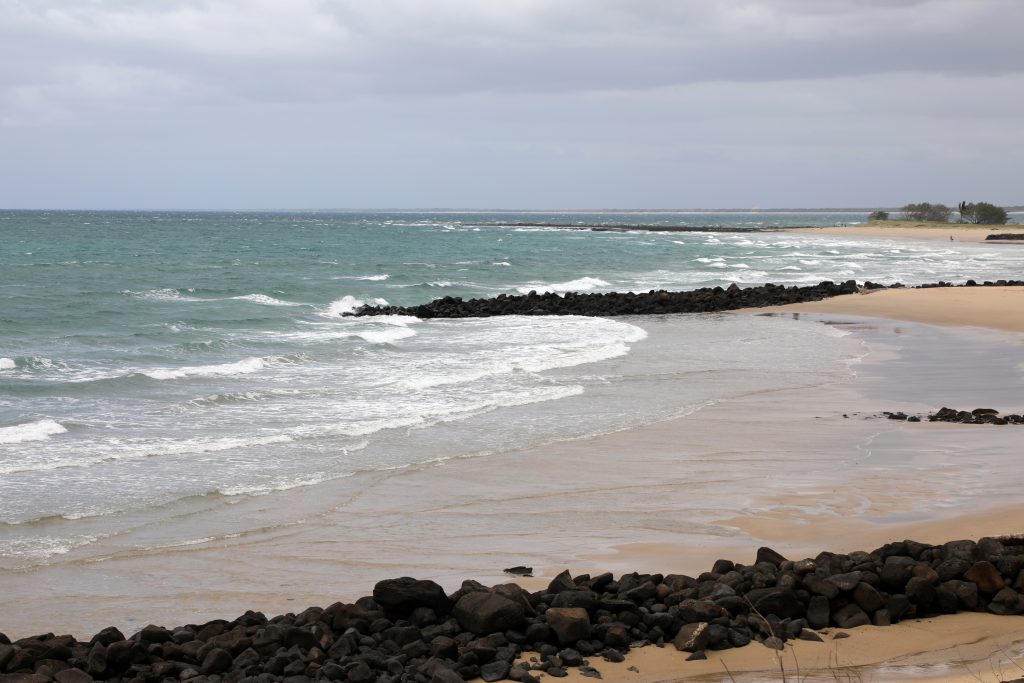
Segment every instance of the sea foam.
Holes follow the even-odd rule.
[[[179,368],[153,369],[139,373],[157,380],[170,380],[196,376],[226,376],[246,374],[256,372],[266,367],[266,360],[256,357],[251,357],[232,363],[198,366],[188,366]]]
[[[44,440],[54,435],[67,432],[66,428],[55,420],[48,419],[0,428],[0,444],[10,444]]]
[[[4,357],[0,357],[0,371],[6,370],[10,370],[16,368],[16,364],[14,360],[9,358]]]

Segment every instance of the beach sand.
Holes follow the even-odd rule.
[[[933,325],[982,327],[1024,333],[1024,287],[957,287],[947,288],[872,290],[859,294],[841,296],[826,300],[759,309],[760,313],[776,312],[858,316],[908,321]]]
[[[56,630],[85,636],[112,622],[129,633],[150,622],[170,625],[233,616],[251,608],[275,614],[367,595],[376,579],[404,575],[435,579],[451,591],[468,577],[490,585],[509,580],[500,568],[520,564],[534,565],[537,577],[519,582],[535,590],[564,568],[574,572],[703,572],[719,557],[750,563],[759,545],[769,545],[794,560],[830,551],[870,550],[887,542],[909,538],[930,542],[1024,532],[1024,504],[1019,503],[1020,428],[895,422],[872,417],[882,410],[929,411],[953,401],[956,407],[1024,411],[1020,314],[1003,315],[1015,292],[980,288],[880,292],[821,302],[815,313],[798,307],[751,313],[792,316],[846,330],[864,340],[865,355],[843,381],[757,393],[709,406],[693,414],[629,430],[487,457],[454,460],[395,472],[380,472],[318,486],[313,494],[298,490],[231,504],[241,518],[269,509],[283,521],[271,527],[140,552],[131,550],[132,537],[111,539],[107,554],[4,573],[0,609],[11,637]],[[1024,651],[1024,618],[962,614],[887,627],[854,629],[845,640],[790,645],[782,655],[787,672],[823,669],[820,680],[837,680],[830,668],[843,667],[841,680],[989,680],[998,660],[1008,681]],[[721,662],[740,680],[782,680],[774,652],[755,645],[692,663],[670,648],[637,650],[622,665],[594,662],[609,681],[731,680]],[[682,343],[670,318],[634,321],[663,335],[667,343]],[[202,536],[202,514],[194,511],[183,522]],[[847,298],[861,307],[844,312]],[[891,308],[869,306],[892,299]],[[984,307],[987,316],[969,317]]]
[[[1024,233],[1024,225],[987,226],[956,223],[944,224],[893,220],[895,221],[875,222],[865,225],[801,228],[795,232],[843,236],[878,237],[914,239],[938,239],[948,241],[952,237],[954,241],[969,242],[984,242],[988,234],[1001,233]],[[1004,241],[988,242],[995,245],[1020,245],[1024,242]]]

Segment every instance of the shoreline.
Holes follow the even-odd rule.
[[[783,228],[780,232],[807,233],[836,236],[935,240],[969,242],[982,242],[987,245],[1004,244],[1014,244],[1014,241],[986,240],[987,235],[994,234],[1024,232],[1024,225],[977,225],[957,223],[929,223],[914,221],[894,220],[850,226]]]
[[[729,538],[722,537],[722,542],[694,546],[682,541],[667,544],[657,541],[652,545],[625,543],[608,545],[608,554],[584,554],[579,558],[587,563],[575,562],[583,569],[607,569],[618,567],[625,571],[634,571],[643,568],[639,559],[646,554],[653,570],[656,562],[663,570],[668,567],[692,567],[691,572],[711,565],[703,559],[718,557],[743,557],[733,553],[737,547],[752,555],[752,539],[765,540],[775,534],[778,541],[773,543],[783,554],[794,556],[790,549],[803,543],[809,554],[822,550],[821,538],[843,538],[843,546],[874,548],[874,543],[855,543],[848,540],[860,534],[875,534],[875,538],[887,537],[890,541],[897,536],[914,536],[902,533],[909,528],[921,529],[936,535],[926,537],[940,542],[956,536],[977,537],[973,532],[984,525],[985,533],[1001,533],[990,529],[1004,528],[1009,532],[1016,531],[1010,526],[997,527],[988,525],[1012,525],[1013,520],[1022,518],[1020,506],[996,506],[992,510],[974,515],[954,510],[946,516],[923,512],[932,519],[906,520],[905,516],[914,512],[923,514],[913,500],[902,506],[892,499],[899,487],[892,482],[878,481],[860,482],[860,488],[853,487],[848,500],[836,500],[820,511],[814,511],[821,506],[821,495],[828,495],[824,492],[808,491],[809,497],[803,500],[799,496],[788,494],[773,501],[761,502],[751,507],[752,514],[740,517],[714,516],[710,521],[723,527],[738,528],[740,535]],[[592,449],[598,444],[601,452],[625,454],[627,449],[635,451],[650,448],[665,448],[672,443],[678,443],[680,433],[689,433],[691,438],[703,438],[704,429],[710,425],[712,434],[719,438],[725,434],[712,423],[724,425],[739,424],[746,412],[767,409],[782,398],[767,397],[762,401],[747,401],[741,409],[736,406],[723,406],[713,412],[703,414],[701,421],[677,420],[640,427],[629,432],[601,436],[578,443],[561,443],[535,449],[535,455],[512,454],[504,464],[496,461],[458,463],[457,471],[468,477],[468,481],[482,482],[493,476],[496,467],[505,472],[528,471],[544,462],[542,455],[556,452],[583,467],[592,462]],[[806,410],[836,410],[853,400],[852,394],[844,397],[842,387],[832,386],[826,390],[831,397],[829,407],[813,406],[824,394],[795,389],[778,393],[786,402],[795,401],[791,410],[798,414]],[[220,552],[212,548],[199,548],[179,551],[192,555],[203,565],[213,567],[232,557],[251,562],[253,553],[243,547],[226,544]],[[973,448],[972,443],[985,443],[989,435],[996,436],[996,432],[983,432],[944,425],[928,425],[907,434],[914,438],[934,439],[941,434],[937,430],[929,436],[923,430],[938,428],[955,441],[959,438],[966,438],[964,448]],[[933,292],[940,298],[950,292],[970,292],[969,296],[987,296],[998,292],[999,288],[950,288],[915,290],[894,290],[863,295],[850,295],[849,299],[863,299],[870,302],[880,294],[925,294]],[[890,510],[888,524],[883,520],[849,520],[845,518],[852,512],[856,517],[858,500],[865,495],[879,502],[885,510]],[[851,425],[844,425],[842,420],[832,420],[830,426],[822,425],[819,432],[823,439],[821,448],[827,450],[830,443],[840,444],[859,430],[850,431]],[[437,483],[444,478],[444,467],[436,467],[401,477],[417,488]],[[997,628],[995,638],[1010,638],[1014,643],[1024,638],[1024,625]],[[649,466],[641,453],[636,458],[624,461],[623,466],[634,475],[639,473],[637,468]],[[889,407],[905,407],[888,401],[866,401],[861,397],[861,404],[873,410]],[[554,554],[547,552],[540,554],[547,558],[545,577],[564,565],[554,560]],[[754,309],[743,312],[756,314],[773,313],[805,313],[787,307],[774,311],[766,309]],[[854,652],[860,648],[858,631],[853,631],[853,636],[841,645]],[[469,506],[465,512],[488,505],[493,511],[495,501],[485,492],[479,506]],[[527,533],[519,537],[515,544],[520,548],[529,547],[534,539]],[[314,563],[323,561],[312,543],[307,543],[305,547]],[[785,449],[788,443],[784,431],[771,432],[773,438],[780,438],[779,449]],[[654,485],[654,480],[641,477],[634,482],[638,490]],[[892,425],[879,425],[890,434],[902,433],[905,428]],[[511,566],[503,561],[506,556],[499,552],[490,557],[492,562],[501,562],[498,566]],[[311,597],[308,603],[301,602],[305,598],[300,597],[293,604],[298,607],[308,604],[325,604]],[[915,625],[913,629],[925,629],[923,639],[927,643],[929,625]],[[907,471],[887,476],[910,481]],[[759,528],[750,519],[764,518],[769,521]],[[893,630],[896,626],[883,631],[891,638],[901,632]],[[884,358],[875,364],[882,373],[885,369],[886,362]],[[254,601],[248,604],[256,606],[257,587],[249,595]],[[515,503],[519,510],[528,503],[525,499]],[[258,541],[253,549],[256,556],[261,554]],[[957,616],[937,620],[945,625],[947,619],[958,620]],[[499,514],[508,507],[503,505],[494,510]],[[671,679],[638,678],[635,680],[673,680]],[[596,497],[581,499],[597,501],[601,498],[600,493]],[[845,315],[829,311],[821,311],[827,315]],[[790,541],[789,546],[777,546],[779,542]],[[653,538],[664,537],[664,533],[649,535]],[[927,491],[932,484],[921,482]],[[843,299],[837,298],[822,303],[827,304]],[[673,500],[666,499],[666,510]],[[244,550],[239,557],[235,554],[238,549]],[[952,528],[958,529],[957,533],[947,533]],[[681,664],[681,658],[676,654],[676,663]],[[809,412],[808,425],[814,416]],[[742,448],[742,441],[737,441],[737,447]],[[941,486],[941,482],[936,479],[935,486]],[[244,604],[250,598],[240,598]],[[911,304],[910,309],[918,308],[916,304]],[[771,650],[760,649],[771,655]],[[222,610],[219,616],[228,616]],[[861,321],[866,326],[873,323]],[[756,428],[751,433],[761,433]],[[722,445],[726,450],[731,445]],[[834,548],[842,553],[843,548]],[[1020,331],[1013,328],[1010,332]]]

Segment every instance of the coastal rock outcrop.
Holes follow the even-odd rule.
[[[735,284],[724,287],[702,288],[690,291],[674,292],[655,290],[644,292],[568,293],[561,295],[552,292],[540,293],[532,291],[524,295],[500,294],[496,297],[464,300],[459,297],[448,296],[415,306],[380,306],[364,305],[346,316],[372,316],[391,315],[412,316],[424,319],[443,318],[489,317],[508,315],[572,315],[604,317],[685,313],[704,313],[815,301],[862,291],[905,287],[899,283],[888,285],[866,282],[862,286],[852,279],[841,283],[824,281],[816,285],[790,286],[771,284],[742,288]],[[962,287],[992,286],[1024,286],[1021,280],[976,281],[968,280]],[[919,285],[918,288],[953,287],[952,283],[940,281],[936,283]]]
[[[831,553],[796,561],[763,547],[751,566],[723,559],[697,577],[674,574],[581,575],[559,574],[543,589],[532,593],[512,583],[489,588],[470,580],[450,596],[437,583],[405,577],[378,582],[371,597],[271,618],[251,611],[232,621],[220,620],[171,628],[149,625],[129,637],[110,627],[86,641],[50,633],[12,641],[0,633],[0,680],[73,683],[103,680],[127,682],[170,681],[259,683],[316,681],[453,683],[469,679],[537,681],[540,674],[561,678],[572,667],[585,676],[600,677],[599,662],[620,662],[629,648],[670,643],[693,659],[703,659],[706,652],[755,644],[782,650],[791,639],[818,642],[844,636],[845,632],[817,633],[826,628],[851,629],[870,624],[884,626],[902,620],[966,610],[1002,615],[1024,615],[1024,537],[1004,537],[930,545],[909,540],[885,545],[870,552]]]

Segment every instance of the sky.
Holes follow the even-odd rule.
[[[154,0],[0,0],[0,208],[163,209],[495,208],[516,209],[891,207],[919,201],[1024,204],[1024,2],[1017,0]]]

